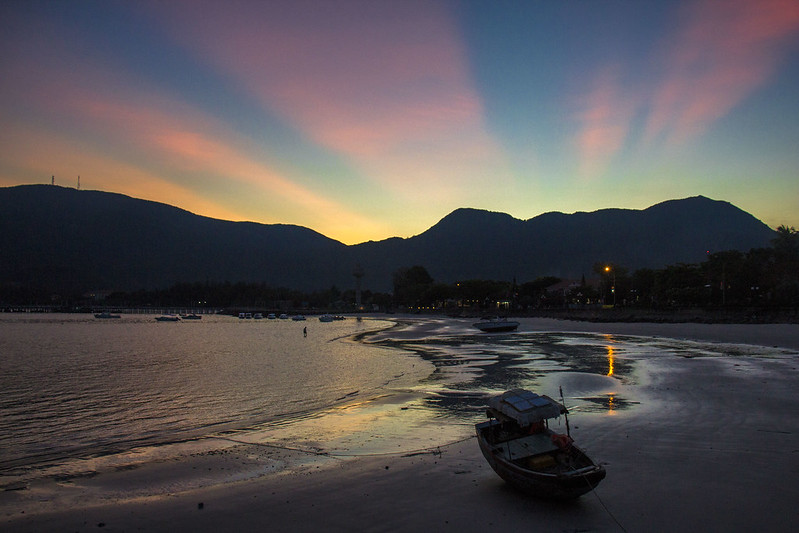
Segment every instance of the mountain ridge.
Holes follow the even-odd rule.
[[[363,289],[390,293],[393,272],[404,266],[423,265],[435,280],[446,283],[467,279],[530,280],[544,275],[571,278],[590,275],[595,262],[610,262],[634,270],[638,268],[659,268],[680,262],[702,262],[707,251],[742,250],[766,246],[776,233],[750,214],[727,202],[698,196],[661,202],[642,210],[613,208],[569,214],[553,211],[523,221],[505,213],[472,208],[457,208],[425,231],[413,237],[387,239],[347,245],[299,225],[225,221],[198,215],[174,206],[101,191],[84,191],[49,185],[24,185],[0,189],[0,286],[42,284],[57,290],[130,290],[162,288],[178,282],[256,282],[306,291],[353,287],[352,271],[356,264],[364,268]]]

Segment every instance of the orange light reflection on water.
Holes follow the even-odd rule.
[[[609,377],[613,377],[615,369],[614,368],[614,348],[610,345],[606,346],[607,353],[608,367],[608,371],[606,375]],[[616,407],[615,402],[615,398],[613,392],[608,394],[607,402],[608,414],[613,415]],[[606,334],[605,339],[612,342],[612,336]]]
[[[612,347],[610,346],[605,347],[607,348],[608,354],[607,353],[608,361],[608,371],[607,376],[613,376],[614,372],[614,351]]]

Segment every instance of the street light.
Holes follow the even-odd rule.
[[[613,295],[613,305],[615,308],[616,302],[616,294],[615,289],[616,281],[615,270],[610,267],[611,266],[606,266],[605,268],[605,272],[608,273],[612,273],[612,275],[613,283],[611,287],[611,291]]]

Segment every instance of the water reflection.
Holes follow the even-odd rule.
[[[551,333],[521,333],[513,335],[485,336],[468,335],[407,341],[392,339],[382,343],[393,347],[414,352],[434,366],[435,370],[418,387],[424,394],[424,403],[441,417],[473,420],[479,413],[481,417],[488,396],[515,388],[526,388],[550,394],[556,394],[562,384],[570,410],[613,413],[628,408],[636,403],[626,396],[625,386],[634,383],[633,359],[623,357],[628,345],[624,339],[606,335]]]
[[[609,346],[607,347],[608,355],[608,371],[607,376],[613,376],[614,374],[614,352],[613,347]]]
[[[610,393],[609,394],[593,397],[589,397],[581,398],[586,402],[581,411],[590,412],[604,413],[609,415],[613,415],[620,411],[628,409],[638,404],[638,402],[623,398],[616,394]]]

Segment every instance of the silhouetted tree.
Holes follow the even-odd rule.
[[[644,306],[655,305],[654,295],[655,277],[655,271],[651,269],[638,269],[633,274],[631,278],[631,304]]]
[[[434,280],[423,266],[416,265],[411,267],[403,267],[394,272],[393,277],[394,296],[395,302],[399,305],[420,305],[424,302],[421,301],[422,297],[432,284]]]
[[[799,232],[792,226],[781,225],[777,229],[777,235],[772,241],[774,252],[774,263],[772,273],[774,277],[774,302],[780,305],[788,305],[796,307],[799,303]]]
[[[463,301],[472,303],[476,303],[482,308],[491,305],[492,302],[505,299],[511,299],[512,295],[512,283],[501,281],[475,279],[456,282],[456,296]]]
[[[455,298],[455,286],[451,284],[435,283],[429,286],[422,298],[425,303],[438,306],[443,306],[449,300]]]
[[[545,304],[547,296],[546,289],[560,282],[562,279],[552,276],[538,277],[533,281],[522,283],[518,288],[519,304],[523,307],[531,307],[535,308]]]

